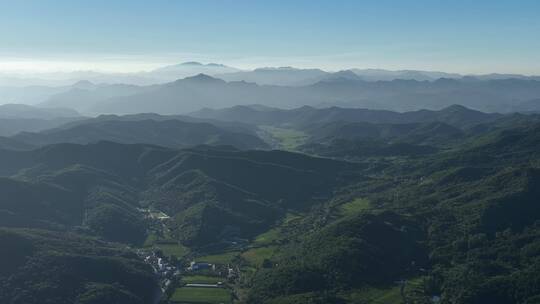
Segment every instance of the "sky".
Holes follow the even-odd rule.
[[[40,72],[86,70],[129,72],[152,69],[164,65],[189,61],[216,62],[247,69],[263,66],[319,67],[328,70],[338,70],[350,68],[417,69],[477,74],[497,72],[502,73],[540,74],[540,1],[456,0],[379,0],[375,1],[349,0],[308,1],[300,0],[267,1],[220,0],[169,1],[161,0],[144,1],[134,0],[84,0],[0,0],[0,71],[36,71]]]

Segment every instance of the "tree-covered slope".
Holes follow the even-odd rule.
[[[352,172],[357,165],[306,156],[299,154],[277,151],[244,151],[206,147],[201,147],[182,151],[168,161],[150,170],[151,181],[149,189],[145,192],[147,199],[172,214],[178,214],[176,221],[178,226],[174,229],[181,239],[188,243],[193,242],[198,244],[218,241],[223,238],[221,232],[228,227],[232,229],[232,236],[250,237],[270,225],[288,209],[305,210],[330,196],[332,190],[339,185],[346,183],[355,176]]]
[[[129,144],[139,143],[178,148],[202,144],[221,145],[232,145],[243,149],[267,148],[266,143],[256,136],[251,134],[235,132],[220,128],[208,123],[187,122],[175,119],[167,120],[154,120],[150,119],[138,120],[107,120],[90,120],[76,123],[71,126],[53,129],[38,133],[21,133],[12,138],[17,141],[34,145],[46,145],[60,143],[76,143],[80,144],[93,143],[100,141],[110,141]]]
[[[141,302],[149,297],[139,288],[146,275],[136,259],[106,240],[138,246],[148,233],[149,223],[140,208],[155,208],[171,217],[162,221],[168,238],[189,247],[195,256],[233,247],[240,252],[231,264],[241,274],[234,287],[240,289],[241,300],[251,303],[376,303],[374,293],[392,292],[397,301],[427,303],[436,295],[444,303],[534,303],[540,291],[537,272],[540,267],[540,209],[538,203],[540,184],[540,125],[533,120],[518,120],[522,123],[496,122],[480,131],[469,129],[451,145],[420,151],[431,146],[410,142],[377,139],[342,139],[333,131],[320,138],[328,148],[341,148],[336,143],[342,141],[360,151],[352,162],[281,151],[239,150],[230,146],[199,146],[182,150],[149,145],[102,142],[91,144],[56,144],[29,151],[0,150],[0,214],[6,241],[12,245],[6,255],[14,256],[13,265],[3,267],[1,296],[31,303],[34,296],[58,292],[58,286],[72,286],[54,299],[59,303]],[[423,123],[402,132],[423,137],[449,128],[441,123]],[[96,269],[112,271],[111,280],[93,271]],[[260,242],[260,234],[274,237],[272,241]],[[393,135],[392,127],[376,131]],[[43,277],[52,278],[45,284],[35,283]],[[256,256],[263,250],[272,254]]]
[[[154,206],[175,217],[177,227],[173,229],[181,241],[203,244],[219,242],[223,240],[219,233],[229,226],[232,235],[246,237],[254,234],[270,225],[288,209],[305,210],[331,196],[333,189],[354,179],[356,175],[354,169],[357,165],[282,151],[243,151],[228,147],[203,146],[191,149],[177,150],[145,145],[126,145],[108,142],[87,145],[59,144],[25,152],[1,151],[0,166],[3,170],[2,174],[30,184],[55,186],[74,195],[73,204],[79,208],[78,218],[74,221],[80,225],[84,224],[105,238],[116,241],[137,242],[143,238],[145,231],[141,213],[135,208]]]
[[[13,229],[0,228],[0,241],[2,245],[0,252],[0,302],[5,303],[23,304],[40,303],[71,304],[126,303],[150,303],[156,295],[158,288],[151,268],[138,259],[136,255],[119,247],[94,239],[73,234],[39,230]]]
[[[268,125],[302,127],[317,124],[326,124],[336,122],[387,124],[404,124],[441,122],[460,128],[481,123],[489,123],[503,116],[502,115],[479,112],[459,105],[451,105],[438,110],[424,110],[401,112],[360,108],[348,108],[338,107],[318,108],[307,106],[291,109],[261,108],[254,106],[238,106],[221,109],[205,109],[189,114],[195,117],[227,121],[237,121],[259,125]]]
[[[342,189],[331,200],[303,219],[280,242],[286,244],[252,277],[250,299],[251,303],[370,303],[370,293],[374,290],[391,290],[399,282],[406,282],[400,301],[428,303],[433,295],[441,298],[442,303],[536,303],[540,289],[537,273],[540,262],[538,248],[540,241],[540,206],[538,202],[540,185],[538,124],[492,132],[456,149],[410,160],[374,160],[378,167],[368,169],[369,177]]]

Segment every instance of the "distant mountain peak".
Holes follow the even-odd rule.
[[[215,67],[228,67],[223,64],[215,63],[209,63],[205,64],[200,62],[194,61],[188,61],[190,62],[185,62],[178,65],[179,66],[198,66]]]
[[[452,78],[442,77],[437,79],[433,82],[436,84],[455,84],[459,82],[458,80]]]
[[[452,104],[454,105],[451,105],[442,109],[441,111],[450,112],[455,112],[470,111],[474,111],[462,105],[456,104]]]
[[[335,83],[348,82],[352,82],[363,81],[362,77],[358,76],[357,74],[350,70],[343,70],[331,74],[322,79],[319,83]]]
[[[359,76],[351,70],[343,70],[336,72],[331,75],[338,77],[343,77],[353,79],[361,79],[361,77]]]
[[[222,64],[216,63],[211,63],[205,64],[200,62],[194,61],[185,62],[161,67],[154,70],[151,72],[158,73],[178,73],[178,76],[188,76],[192,75],[197,72],[217,73],[218,72],[222,73],[227,72],[232,72],[238,70],[236,69]]]
[[[193,61],[188,61],[190,62],[185,62],[180,64],[180,65],[185,66],[202,66],[203,64],[199,62]]]
[[[80,80],[78,81],[71,86],[73,87],[83,89],[93,88],[96,85],[90,81],[86,80]]]
[[[200,73],[194,76],[184,78],[186,79],[195,80],[218,80],[218,79],[203,73]]]
[[[175,81],[176,83],[181,82],[185,82],[204,83],[224,83],[225,81],[221,79],[213,77],[203,73],[199,73],[199,74]]]

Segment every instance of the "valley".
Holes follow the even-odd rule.
[[[540,304],[540,38],[540,0],[412,1],[303,0],[287,1],[154,0],[150,1],[0,0],[0,304]]]
[[[391,121],[368,122],[371,116],[349,116],[345,121],[335,113],[347,113],[337,108],[322,110],[304,122],[286,116],[302,110],[283,111],[274,123],[244,124],[244,134],[267,134],[265,145],[237,148],[234,141],[195,144],[188,147],[162,146],[131,128],[130,143],[106,141],[93,131],[96,142],[68,143],[41,143],[41,147],[16,150],[5,147],[0,151],[0,203],[1,235],[9,249],[2,260],[18,255],[16,263],[6,263],[0,276],[0,300],[18,298],[26,304],[37,303],[53,291],[55,303],[99,303],[113,299],[118,303],[430,303],[436,300],[448,303],[477,303],[479,298],[511,297],[532,302],[539,287],[533,284],[515,294],[511,286],[529,280],[539,266],[536,246],[540,239],[537,221],[540,214],[537,204],[540,159],[537,115],[491,115],[459,107],[417,114],[386,114]],[[68,131],[80,137],[86,133],[70,124],[44,134]],[[119,116],[105,119],[146,125],[148,120]],[[228,132],[220,115],[207,118],[218,122],[211,132]],[[48,285],[36,289],[36,281],[49,281],[49,276],[55,279]],[[182,117],[169,118],[188,128]],[[70,292],[60,289],[70,281]],[[305,107],[302,117],[314,111]],[[14,284],[24,289],[8,289]],[[228,119],[228,126],[239,127]],[[75,124],[93,124],[95,120]]]

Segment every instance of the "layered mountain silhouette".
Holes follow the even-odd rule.
[[[194,117],[234,122],[240,121],[257,125],[284,125],[297,127],[334,122],[359,122],[383,124],[396,124],[442,122],[461,128],[478,124],[491,122],[503,116],[499,114],[484,113],[458,105],[452,105],[441,110],[436,111],[430,110],[422,110],[399,113],[391,111],[366,109],[333,107],[329,108],[317,108],[306,106],[289,110],[251,106],[238,106],[216,110],[207,108],[188,114]]]
[[[65,123],[82,119],[79,113],[68,108],[48,108],[38,107],[21,104],[7,104],[3,105],[0,105],[0,136],[10,136],[25,131],[39,131],[56,127]]]
[[[21,104],[5,104],[0,106],[0,119],[12,119],[16,118],[31,119],[51,119],[65,117],[76,117],[81,115],[79,113],[69,108],[51,108],[37,107]]]
[[[217,273],[230,268],[242,279],[223,288],[243,287],[239,294],[246,303],[319,303],[382,302],[398,297],[405,302],[428,303],[439,297],[443,303],[537,303],[540,292],[540,234],[538,198],[540,194],[540,114],[540,79],[533,76],[492,74],[469,76],[434,71],[357,69],[329,72],[318,69],[264,68],[247,71],[213,63],[187,62],[140,73],[110,74],[84,71],[63,75],[72,80],[56,87],[0,87],[0,102],[28,101],[39,106],[8,104],[0,108],[0,302],[32,304],[51,303],[155,303],[162,286],[172,286],[162,300],[174,290],[186,291],[184,267],[192,260],[228,260],[216,263]],[[173,266],[156,276],[155,269],[142,261],[150,255]],[[174,269],[182,272],[174,280]]]
[[[514,74],[464,75],[432,71],[405,70],[393,71],[374,69],[348,69],[331,73],[318,69],[299,69],[290,67],[270,68],[260,68],[250,71],[243,71],[220,64],[192,62],[187,62],[133,75],[110,75],[108,79],[96,77],[95,73],[87,73],[88,78],[73,78],[72,84],[53,87],[36,86],[0,87],[0,102],[39,104],[48,107],[68,107],[83,113],[93,115],[106,113],[129,114],[144,112],[156,112],[160,114],[180,114],[197,110],[203,107],[220,108],[242,104],[260,104],[284,108],[298,107],[303,105],[357,107],[403,111],[423,109],[438,109],[454,104],[460,104],[479,110],[490,112],[538,111],[535,101],[539,98],[539,77]],[[201,74],[226,81],[226,83],[214,81],[211,85],[203,80]],[[130,77],[138,78],[142,81],[129,81]]]
[[[229,81],[243,81],[256,83],[260,85],[296,86],[307,85],[311,84],[327,77],[332,74],[319,69],[298,69],[290,67],[285,67],[271,68],[258,68],[252,71],[241,71],[223,74],[217,74],[216,77]]]
[[[456,103],[479,110],[491,112],[505,112],[512,111],[520,104],[536,99],[540,96],[540,82],[520,79],[489,80],[483,81],[470,81],[443,78],[433,81],[399,80],[371,82],[358,79],[350,72],[310,85],[296,87],[259,85],[242,81],[227,82],[207,75],[202,74],[166,84],[153,87],[133,95],[112,97],[107,99],[94,100],[94,106],[90,108],[92,112],[103,113],[119,113],[156,112],[162,114],[179,114],[197,110],[202,107],[217,108],[236,105],[262,104],[268,106],[290,108],[304,105],[321,106],[337,105],[347,107],[359,107],[403,111],[422,109],[440,109]]]
[[[184,121],[174,117],[162,117],[158,115],[137,115],[128,117],[104,116],[92,119],[78,121],[59,127],[37,133],[26,132],[13,136],[11,140],[29,145],[46,145],[58,143],[77,143],[81,144],[92,143],[105,140],[121,143],[144,143],[177,148],[203,144],[214,145],[229,145],[244,149],[259,149],[268,147],[266,143],[254,134],[251,130],[243,129],[241,125],[225,124],[221,127],[206,122]]]

